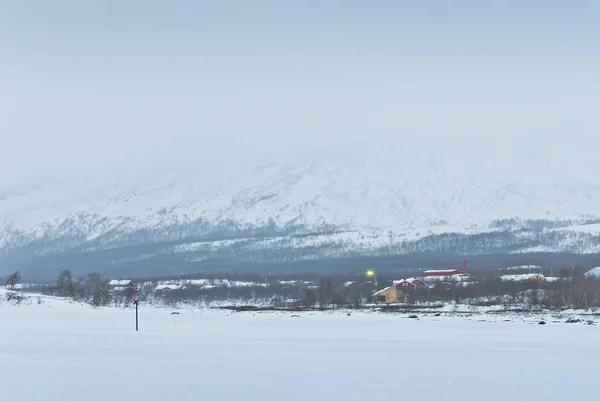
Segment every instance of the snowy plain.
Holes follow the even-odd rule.
[[[40,301],[16,306],[3,302],[0,306],[0,377],[3,400],[160,400],[165,399],[188,400],[366,400],[376,398],[405,398],[459,400],[499,400],[516,399],[541,400],[592,399],[597,390],[596,377],[600,362],[599,327],[548,319],[546,325],[538,325],[539,318],[488,316],[445,316],[421,315],[419,320],[409,319],[408,315],[341,311],[329,313],[313,312],[242,312],[201,309],[181,309],[179,314],[171,314],[171,309],[140,306],[140,332],[134,332],[134,308],[97,308],[43,296]]]

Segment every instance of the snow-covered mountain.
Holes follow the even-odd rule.
[[[464,152],[441,143],[432,143],[426,151],[407,148],[363,149],[359,152],[316,152],[309,156],[244,165],[238,168],[214,167],[157,167],[134,174],[124,171],[117,174],[31,181],[0,187],[0,249],[6,260],[39,261],[62,254],[85,255],[121,251],[103,259],[103,263],[111,265],[161,258],[167,264],[171,260],[199,263],[206,260],[236,258],[240,260],[277,261],[375,254],[397,254],[417,252],[485,253],[490,252],[600,252],[599,230],[587,230],[588,224],[600,222],[600,182],[596,177],[600,162],[587,147],[568,149],[563,146],[534,153],[512,146],[479,146],[479,152]]]

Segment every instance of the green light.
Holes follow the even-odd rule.
[[[372,270],[368,270],[366,273],[368,277],[370,277],[374,276],[375,272]]]

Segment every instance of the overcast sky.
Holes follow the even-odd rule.
[[[349,0],[257,1],[80,1],[0,1],[0,178],[36,174],[196,160],[215,164],[247,158],[271,159],[279,154],[375,143],[385,147],[420,147],[443,138],[452,143],[483,143],[488,139],[514,144],[557,143],[575,138],[597,144],[600,131],[600,1],[353,1]]]

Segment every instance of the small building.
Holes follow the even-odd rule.
[[[394,280],[394,285],[397,289],[405,291],[409,290],[413,291],[417,289],[417,285],[407,280],[401,280],[397,282],[395,281]]]
[[[425,289],[429,288],[429,285],[421,279],[415,277],[411,278],[393,281],[393,285],[398,289],[403,290],[410,290]]]
[[[182,285],[172,284],[162,284],[155,287],[155,294],[160,296],[164,295],[173,291],[184,290],[186,287]]]
[[[126,291],[132,292],[136,292],[140,290],[140,285],[132,280],[110,280],[108,284],[109,291],[115,293],[128,292]]]
[[[584,276],[589,279],[600,279],[600,267],[595,267],[590,270],[584,273]]]
[[[406,303],[408,299],[408,295],[402,291],[396,288],[396,286],[390,286],[373,294],[374,301],[380,303],[392,304],[399,303]]]
[[[111,287],[125,287],[129,286],[133,284],[133,281],[131,280],[110,280],[108,284],[110,288]]]
[[[416,278],[409,279],[410,282],[416,285],[417,288],[421,288],[425,289],[429,287],[429,286],[427,283],[420,279],[415,277]]]
[[[343,287],[348,289],[349,288],[360,288],[369,287],[373,286],[373,283],[370,281],[358,282],[360,281],[348,281],[343,284]]]

